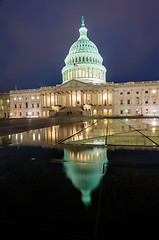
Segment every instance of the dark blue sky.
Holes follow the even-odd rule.
[[[104,60],[103,64],[107,69],[107,82],[114,82],[138,81],[147,80],[159,80],[159,0],[82,0],[78,1],[72,0],[0,0],[0,92],[6,92],[12,89],[17,85],[18,89],[33,88],[37,88],[41,86],[52,86],[62,83],[62,79],[61,70],[64,65],[64,59],[68,53],[69,49],[79,36],[79,30],[81,23],[81,17],[84,16],[89,39],[97,45],[98,49]]]

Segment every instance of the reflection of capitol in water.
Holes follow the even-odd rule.
[[[92,138],[97,136],[97,133],[101,135],[101,136],[105,136],[105,128],[100,128],[99,130],[96,122],[98,121],[94,119],[89,122],[82,122],[69,124],[59,125],[49,127],[25,132],[9,135],[9,139],[13,144],[20,143],[24,145],[40,146],[45,147],[50,147],[55,144],[73,135],[74,136],[69,139],[69,141],[73,142],[80,141],[85,139]],[[86,128],[93,123],[94,123],[93,129],[91,128]],[[85,130],[80,132],[81,129],[85,129]],[[79,133],[77,134],[74,133]]]
[[[91,195],[92,191],[98,187],[100,183],[101,179],[106,172],[107,162],[108,164],[107,153],[107,149],[105,148],[100,148],[96,147],[92,148],[85,148],[83,149],[76,147],[68,149],[64,149],[64,160],[67,160],[64,164],[65,171],[67,176],[75,187],[80,190],[81,194],[81,199],[85,206],[88,206],[91,202]]]
[[[8,137],[12,144],[20,143],[24,145],[40,146],[45,147],[50,147],[53,145],[77,132],[86,126],[86,123],[82,123],[76,124],[78,123],[72,124],[74,123],[66,125],[61,125],[53,126],[45,128],[34,130],[26,132],[19,133],[11,135],[8,136]],[[76,136],[74,137],[77,141],[79,137]]]

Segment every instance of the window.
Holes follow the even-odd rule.
[[[39,116],[39,112],[37,112],[37,116]]]
[[[123,114],[123,110],[120,110],[120,114]]]
[[[156,104],[156,100],[154,98],[153,100],[153,104]]]
[[[15,103],[15,108],[17,108],[17,105]]]
[[[145,100],[145,104],[148,104],[148,100]]]
[[[127,94],[130,94],[130,92],[127,92]]]
[[[120,96],[121,95],[124,93],[120,92]]]
[[[37,108],[39,108],[39,103],[37,103]]]
[[[26,102],[26,108],[28,108],[28,102]]]
[[[147,114],[148,113],[148,109],[145,109],[145,113]]]
[[[21,108],[21,104],[19,104],[19,108]]]
[[[127,112],[129,115],[131,112],[131,110],[129,108]]]
[[[20,112],[20,116],[22,116],[22,112]]]
[[[127,102],[127,104],[130,104],[130,99],[128,99]]]
[[[26,116],[28,116],[28,112],[26,112]]]
[[[123,105],[123,100],[120,100],[120,105]]]
[[[136,104],[139,104],[139,97],[136,97]]]
[[[145,91],[146,95],[148,92],[149,91]]]
[[[137,94],[139,94],[138,90],[136,93]]]
[[[32,108],[34,108],[34,104],[32,104]]]

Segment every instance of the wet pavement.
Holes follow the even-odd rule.
[[[8,135],[10,134],[22,132],[37,129],[47,127],[55,125],[63,124],[68,123],[81,121],[85,120],[85,117],[81,117],[77,116],[79,117],[65,118],[56,117],[54,118],[49,118],[31,119],[10,119],[0,120],[0,136]]]

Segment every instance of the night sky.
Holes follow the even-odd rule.
[[[62,79],[61,70],[64,65],[64,60],[71,46],[79,38],[79,29],[81,25],[81,17],[84,16],[89,39],[95,43],[98,48],[99,52],[104,59],[103,64],[107,69],[107,82],[114,82],[140,81],[151,80],[159,80],[159,0],[82,0],[78,1],[72,0],[0,0],[0,92],[6,92],[15,88],[16,84],[18,89],[38,88],[42,86],[54,86],[62,83]]]

